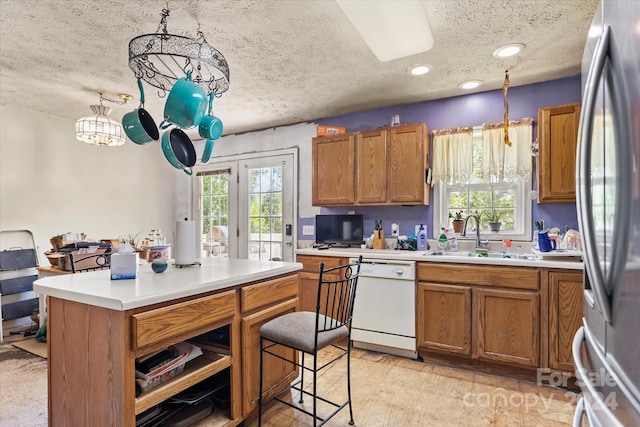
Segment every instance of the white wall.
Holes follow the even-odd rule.
[[[44,252],[52,247],[48,241],[52,236],[67,232],[85,232],[91,239],[117,238],[121,235],[140,232],[146,236],[152,228],[161,228],[170,241],[175,226],[174,189],[176,176],[185,175],[168,164],[158,143],[140,146],[128,141],[124,146],[108,148],[89,145],[75,140],[75,121],[0,104],[0,230],[28,229],[33,232],[39,249],[40,265],[48,265]],[[1,240],[0,249],[7,249]]]

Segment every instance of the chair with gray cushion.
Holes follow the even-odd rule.
[[[350,368],[351,332],[351,321],[362,255],[357,262],[324,270],[324,263],[320,264],[319,282],[315,312],[302,311],[285,314],[266,323],[260,329],[261,338],[259,416],[258,425],[261,426],[263,406],[272,399],[276,400],[313,417],[313,425],[321,426],[348,405],[350,414],[349,424],[354,425],[351,397]],[[289,388],[267,399],[263,399],[263,370],[265,357],[277,357],[293,364],[300,370],[300,378],[289,387],[301,393],[298,406],[281,397]],[[342,403],[336,403],[325,397],[318,396],[317,381],[317,373],[345,356],[347,365],[347,400]],[[305,370],[313,373],[312,392],[305,390],[304,386]],[[318,400],[326,403],[332,412],[323,416],[318,415]],[[294,360],[289,360],[283,357],[282,347],[294,349]],[[312,397],[312,408],[308,409],[303,406],[305,394]],[[319,352],[330,360],[318,361]],[[305,355],[309,355],[313,359],[305,365]]]

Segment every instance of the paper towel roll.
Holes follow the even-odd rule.
[[[352,226],[351,222],[347,221],[343,221],[343,238],[346,242],[351,240],[352,232]]]
[[[175,253],[175,263],[178,265],[187,265],[194,264],[195,260],[195,225],[194,221],[177,221],[176,224]]]

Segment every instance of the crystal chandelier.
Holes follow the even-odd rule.
[[[111,109],[103,105],[103,100],[123,104],[133,97],[127,94],[119,94],[123,101],[114,101],[104,98],[100,93],[100,105],[91,105],[90,107],[94,114],[92,115],[80,118],[76,123],[76,137],[79,141],[100,146],[119,146],[125,144],[125,134],[121,123],[109,117]]]
[[[161,20],[155,33],[140,35],[130,40],[129,47],[129,65],[136,77],[165,92],[169,91],[177,79],[184,77],[190,70],[194,82],[200,86],[208,93],[212,93],[219,98],[229,87],[229,68],[227,62],[222,53],[208,44],[202,32],[198,29],[196,39],[167,33],[167,18],[171,12],[167,9],[162,9]]]

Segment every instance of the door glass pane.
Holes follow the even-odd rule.
[[[249,259],[258,259],[262,260],[277,259],[282,258],[282,183],[283,167],[276,167],[253,168],[249,170],[249,204]]]
[[[229,196],[228,192],[229,188],[229,173],[226,172],[221,174],[204,176],[200,177],[202,212],[201,216],[202,244],[201,251],[203,257],[228,257],[229,237],[229,231],[228,227],[229,223]]]

